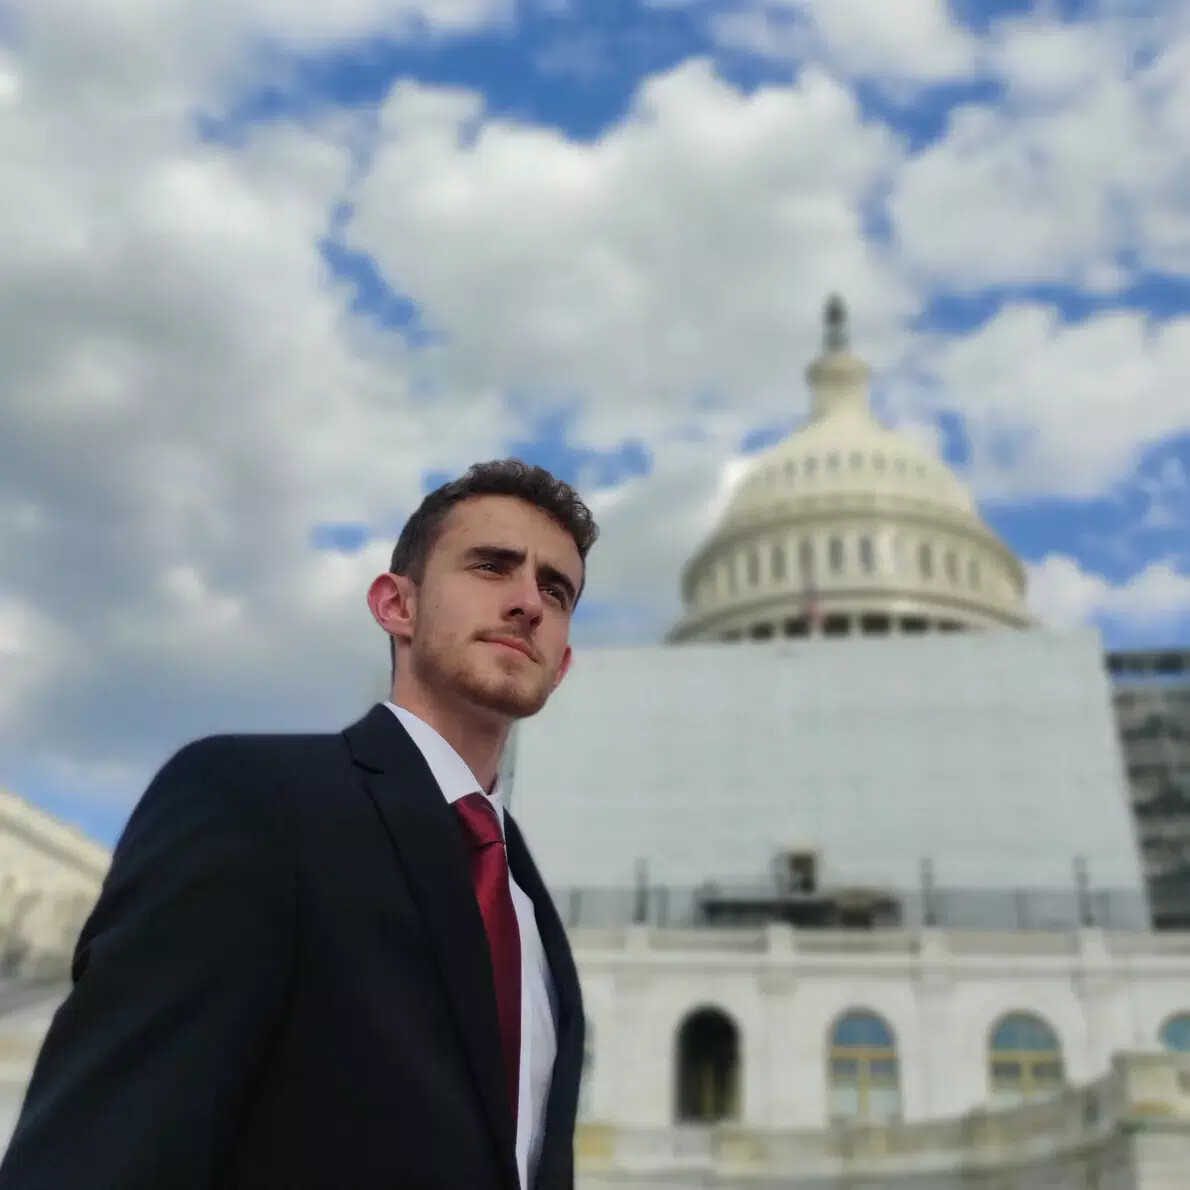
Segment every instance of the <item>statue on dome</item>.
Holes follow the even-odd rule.
[[[840,296],[832,295],[825,306],[825,333],[824,342],[826,351],[843,351],[849,347],[849,339],[848,312],[845,304]]]

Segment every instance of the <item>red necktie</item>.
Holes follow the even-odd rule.
[[[511,893],[509,868],[497,811],[487,797],[477,791],[454,802],[469,848],[468,855],[471,877],[487,936],[495,982],[498,1019],[514,1124],[517,1117],[519,1080],[521,1001],[520,939]]]

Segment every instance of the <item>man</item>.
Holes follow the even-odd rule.
[[[571,1190],[572,1142],[583,1047],[583,1021],[578,981],[563,929],[512,817],[502,807],[497,767],[512,722],[540,711],[569,668],[569,628],[597,528],[572,489],[540,469],[508,460],[480,465],[426,497],[402,532],[390,568],[368,590],[371,613],[392,640],[393,698],[339,735],[217,737],[182,748],[157,775],[130,818],[74,958],[73,988],[47,1034],[0,1177],[2,1190]]]

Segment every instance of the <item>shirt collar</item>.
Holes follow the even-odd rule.
[[[453,747],[431,726],[408,710],[387,700],[385,704],[402,725],[421,753],[447,802],[451,805],[463,797],[476,792],[484,793],[496,811],[503,831],[504,823],[504,811],[501,783],[498,775],[490,794],[485,792],[469,767]]]

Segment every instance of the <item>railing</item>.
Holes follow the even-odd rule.
[[[1123,1129],[1135,1132],[1139,1122],[1157,1119],[1179,1132],[1179,1144],[1190,1161],[1190,1058],[1178,1055],[1120,1055],[1111,1073],[1087,1087],[1069,1089],[1052,1099],[1015,1107],[977,1110],[959,1118],[880,1125],[843,1125],[813,1129],[761,1129],[729,1124],[644,1128],[599,1124],[581,1124],[575,1142],[580,1171],[688,1174],[745,1174],[782,1178],[782,1186],[830,1186],[836,1178],[914,1177],[911,1186],[967,1186],[971,1175],[1011,1166],[1018,1175],[1026,1166],[1076,1158],[1094,1163],[1098,1151]]]
[[[875,963],[914,963],[926,968],[941,962],[1022,959],[1097,963],[1104,959],[1168,969],[1174,963],[1180,973],[1190,958],[1190,932],[1162,934],[1143,930],[1053,932],[934,929],[928,932],[905,930],[795,930],[780,926],[721,928],[697,932],[650,926],[635,926],[616,931],[573,929],[570,938],[583,964],[614,961],[630,956],[678,956],[699,965],[725,966],[739,971],[742,956],[757,956],[766,967],[772,957],[807,968],[825,965],[851,968],[857,961],[869,968]]]
[[[933,926],[945,929],[1035,932],[1067,932],[1084,926],[1109,930],[1145,930],[1151,925],[1148,898],[1138,890],[1018,889],[983,889],[881,890],[881,898],[888,903],[869,919],[853,909],[833,912],[828,893],[814,897],[782,896],[773,885],[758,882],[706,885],[695,887],[651,886],[637,888],[577,887],[554,889],[555,902],[567,928],[616,929],[636,923],[673,929],[756,926],[779,919],[803,926],[912,930]],[[1190,916],[1190,895],[1185,909]]]

